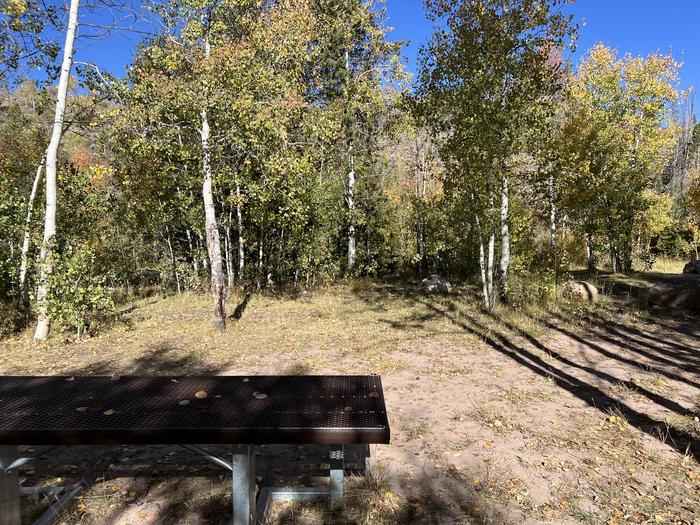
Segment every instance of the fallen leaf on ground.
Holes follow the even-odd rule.
[[[262,399],[266,399],[268,397],[267,394],[262,393],[258,392],[254,392],[253,396],[257,399],[262,400]]]
[[[206,391],[200,390],[195,393],[195,397],[198,399],[204,399],[208,397],[208,395]]]
[[[76,411],[80,412],[84,412],[88,410],[88,408],[87,406],[83,406],[75,409]]]
[[[116,411],[112,409],[109,409],[103,412],[103,414],[107,416],[109,416],[113,415]]]
[[[190,401],[186,399],[182,400],[177,403],[182,406],[185,406],[190,404]]]

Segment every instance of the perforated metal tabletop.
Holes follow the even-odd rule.
[[[380,376],[246,376],[168,377],[15,377],[0,377],[0,445],[58,445],[205,443],[213,444],[312,443],[324,444],[389,443],[390,433]]]

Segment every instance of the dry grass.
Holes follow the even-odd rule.
[[[670,274],[681,274],[685,265],[688,261],[684,259],[673,259],[664,257],[660,257],[655,260],[652,270],[655,272]]]
[[[339,373],[361,372],[380,373],[395,371],[398,364],[392,358],[391,353],[426,337],[448,340],[454,335],[449,323],[433,323],[430,328],[392,327],[390,322],[417,315],[423,310],[409,298],[388,297],[363,300],[355,295],[350,286],[322,290],[312,295],[304,292],[298,299],[282,299],[261,295],[252,296],[240,321],[229,320],[229,329],[222,333],[213,330],[209,321],[210,301],[206,296],[188,293],[161,300],[150,298],[140,300],[125,311],[110,329],[91,337],[79,339],[70,334],[56,334],[46,343],[38,344],[32,341],[30,331],[0,342],[0,366],[4,373],[61,374],[84,370],[88,372],[156,373],[161,374],[207,370],[239,370],[265,362],[277,362],[281,356],[295,356],[292,372],[309,373],[315,370],[333,369]],[[351,353],[353,359],[340,363],[336,358],[336,351]],[[242,301],[241,297],[233,296],[228,300],[232,308]],[[60,361],[55,358],[57,351],[61,356]]]

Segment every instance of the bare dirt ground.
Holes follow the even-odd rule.
[[[55,337],[44,345],[33,344],[30,333],[0,342],[0,371],[4,374],[147,374],[178,375],[190,373],[243,374],[382,374],[392,430],[392,445],[372,447],[371,469],[351,480],[344,508],[280,506],[270,523],[500,523],[617,524],[629,523],[700,524],[700,316],[647,310],[636,306],[649,277],[630,278],[601,278],[598,283],[605,293],[597,307],[563,303],[536,312],[503,309],[494,318],[481,314],[472,290],[465,286],[449,297],[424,297],[415,284],[361,282],[283,298],[254,295],[246,302],[233,296],[239,308],[226,333],[215,333],[208,324],[209,298],[195,295],[145,299],[123,312],[121,319],[92,338]],[[108,524],[225,523],[230,517],[230,484],[225,474],[197,457],[173,447],[66,448],[27,467],[22,476],[28,484],[80,480],[89,487],[63,517],[65,523]],[[324,447],[261,447],[258,453],[259,486],[324,483]],[[26,502],[27,518],[47,503],[39,498]]]

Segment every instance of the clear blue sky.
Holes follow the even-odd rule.
[[[700,39],[698,27],[700,23],[700,0],[578,0],[571,9],[580,27],[578,48],[575,58],[575,62],[594,44],[601,41],[617,49],[622,53],[629,52],[636,55],[645,55],[657,50],[671,51],[676,59],[685,62],[681,72],[682,87],[700,86]],[[429,39],[432,29],[425,16],[421,0],[386,0],[389,25],[396,29],[389,36],[393,39],[410,41],[404,53],[409,72],[415,72],[417,55],[420,45]],[[121,76],[126,65],[131,62],[139,36],[115,35],[107,39],[79,42],[76,60],[95,62],[103,68]]]

